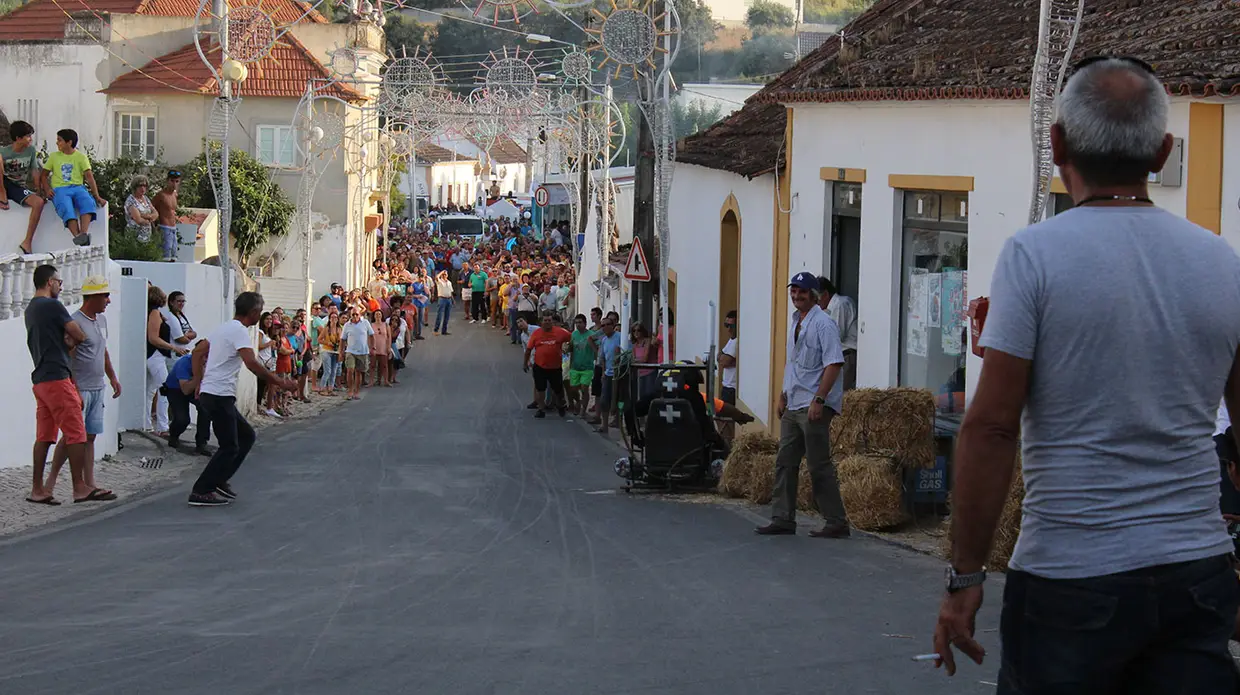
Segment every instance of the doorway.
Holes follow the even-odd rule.
[[[734,199],[730,198],[720,221],[720,259],[719,276],[720,280],[718,297],[716,334],[717,338],[716,353],[726,342],[728,333],[724,327],[725,317],[729,311],[737,310],[739,316],[739,280],[741,275],[740,260],[740,223]]]
[[[859,280],[862,188],[861,184],[840,182],[834,184],[833,199],[831,209],[831,228],[829,264],[824,269],[841,294],[852,299],[859,312]]]

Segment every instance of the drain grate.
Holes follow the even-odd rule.
[[[150,469],[152,470],[161,468],[164,461],[164,457],[157,457],[148,459],[147,457],[142,457],[139,463],[139,467],[145,469]]]

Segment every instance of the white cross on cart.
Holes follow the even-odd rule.
[[[676,389],[678,384],[670,375],[664,382],[662,382],[666,392],[674,392]]]
[[[658,413],[669,425],[674,424],[677,419],[681,416],[681,413],[673,408],[669,403],[663,410]]]

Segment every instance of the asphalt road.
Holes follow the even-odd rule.
[[[615,494],[614,447],[579,423],[531,419],[528,378],[520,372],[518,349],[490,329],[457,324],[451,337],[423,340],[399,387],[376,390],[317,421],[266,430],[233,485],[242,497],[228,508],[188,508],[185,487],[51,533],[0,544],[0,694],[380,695],[388,693],[509,695],[873,693],[991,693],[997,669],[997,586],[978,624],[991,655],[983,667],[968,665],[953,679],[909,657],[927,651],[941,585],[941,563],[872,539],[757,538],[752,517],[734,508]]]

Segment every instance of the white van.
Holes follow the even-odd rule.
[[[486,233],[486,223],[482,218],[473,215],[449,214],[439,216],[439,233],[443,236],[451,235],[470,239],[476,242],[482,241]]]

